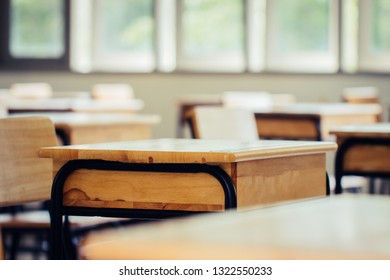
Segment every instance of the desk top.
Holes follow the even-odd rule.
[[[114,161],[141,163],[223,163],[236,162],[255,159],[278,157],[288,155],[323,153],[330,151],[334,151],[338,145],[332,142],[298,141],[263,140],[251,141],[247,142],[243,141],[221,140],[185,139],[151,139],[149,140],[141,140],[83,145],[78,145],[42,148],[39,153],[40,157],[65,160],[78,159],[98,159]]]
[[[268,110],[264,110],[256,111],[256,113],[265,113],[288,114],[303,114],[320,116],[329,115],[360,115],[364,114],[377,115],[382,114],[382,107],[378,104],[361,104],[335,103],[312,103],[298,102],[286,105],[280,106],[274,106]]]
[[[127,101],[119,100],[120,101],[112,100],[96,100],[88,98],[60,98],[38,99],[27,99],[9,98],[7,101],[8,110],[13,111],[63,111],[86,112],[92,112],[117,111],[138,111],[144,108],[144,102],[139,99],[132,99]]]
[[[335,134],[340,137],[372,137],[389,138],[390,136],[390,123],[388,122],[384,122],[382,123],[377,123],[362,125],[349,125],[337,127],[334,127],[330,132],[331,134]]]
[[[50,118],[53,123],[57,126],[87,127],[96,126],[107,126],[121,124],[157,124],[161,121],[161,117],[159,115],[139,114],[110,113],[74,113],[70,112],[46,113],[44,112],[40,113],[24,113],[10,114],[10,117],[21,117],[38,116],[42,116]]]
[[[250,259],[390,259],[390,225],[389,221],[390,205],[390,198],[385,196],[353,195],[339,195],[341,196],[294,202],[266,208],[235,212],[202,215],[180,220],[174,220],[92,233],[85,244],[92,244],[81,248],[81,253],[84,257],[92,259]]]

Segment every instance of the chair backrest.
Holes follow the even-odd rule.
[[[342,98],[343,102],[352,103],[380,103],[380,97],[378,88],[371,86],[369,87],[352,87],[344,88],[342,94]]]
[[[53,173],[52,159],[40,159],[37,152],[40,147],[57,146],[57,140],[53,123],[48,118],[38,117],[16,117],[14,118],[6,118],[0,119],[0,206],[16,205],[30,202],[49,200]]]
[[[14,83],[16,84],[12,84],[9,90],[11,96],[16,98],[29,99],[44,99],[51,98],[53,94],[52,86],[47,83]]]
[[[259,139],[254,113],[248,110],[233,108],[226,108],[219,106],[201,106],[197,107],[194,107],[191,113],[190,120],[192,125],[193,137],[200,139],[215,139],[238,140],[251,141]]]
[[[91,94],[94,99],[115,100],[124,100],[133,99],[134,97],[134,93],[133,89],[130,85],[126,84],[119,83],[115,84],[116,83],[112,84],[97,84],[93,85]]]
[[[231,91],[222,93],[222,102],[224,107],[231,108],[242,108],[252,110],[258,110],[271,108],[273,104],[271,94],[267,92],[240,92]]]

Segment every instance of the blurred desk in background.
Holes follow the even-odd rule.
[[[377,123],[382,114],[382,107],[377,104],[358,104],[336,103],[294,103],[283,106],[275,106],[269,110],[255,111],[255,115],[260,138],[275,139],[281,139],[328,140],[330,135],[329,130],[333,127],[343,125]]]
[[[364,125],[354,125],[335,127],[329,132],[336,135],[337,141],[339,147],[336,154],[335,169],[335,178],[336,182],[335,189],[335,193],[341,193],[343,189],[341,182],[342,176],[354,175],[375,178],[390,178],[390,122],[380,123]]]
[[[10,117],[37,116],[45,116],[51,119],[55,126],[57,134],[63,145],[88,144],[117,141],[122,141],[138,139],[148,139],[152,137],[151,129],[153,125],[158,125],[161,121],[161,117],[158,115],[136,114],[102,113],[60,113],[29,113],[11,114]]]
[[[223,106],[229,108],[246,109],[252,111],[258,109],[267,110],[276,106],[291,104],[295,102],[295,97],[293,94],[283,93],[272,93],[260,91],[261,92],[251,91],[228,91],[220,94],[208,94],[186,95],[181,97],[177,100],[178,116],[177,135],[180,139],[185,136],[185,126],[187,119],[187,114],[196,106]]]
[[[132,113],[140,111],[144,108],[144,103],[141,99],[121,100],[98,100],[87,98],[60,98],[38,99],[25,99],[9,98],[6,105],[10,114],[14,113],[35,112],[79,112],[102,113],[112,112],[119,113]]]

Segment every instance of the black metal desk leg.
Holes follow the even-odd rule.
[[[130,209],[104,208],[98,208],[63,206],[63,189],[65,182],[70,174],[78,169],[90,169],[110,171],[111,170],[119,171],[150,172],[192,173],[206,173],[212,176],[218,180],[224,192],[225,204],[225,210],[230,209],[235,209],[237,206],[237,200],[236,189],[232,180],[221,167],[202,164],[143,164],[114,162],[99,160],[73,160],[66,163],[58,172],[54,179],[52,188],[51,219],[51,259],[61,259],[65,258],[62,248],[64,237],[62,216],[67,215],[92,216],[121,217],[147,219],[163,219],[182,216],[202,212],[171,210]]]

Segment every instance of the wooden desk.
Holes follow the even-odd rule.
[[[119,141],[139,139],[147,139],[151,138],[151,126],[157,124],[161,121],[161,117],[157,115],[136,114],[102,113],[96,113],[94,114],[86,113],[26,113],[24,114],[11,114],[11,116],[42,116],[49,117],[55,125],[57,134],[64,145],[75,144],[89,144],[105,142]]]
[[[341,178],[346,175],[351,175],[386,178],[390,178],[390,123],[378,123],[376,124],[353,126],[344,126],[332,129],[331,133],[336,135],[339,148],[336,154],[335,169],[335,176],[336,182],[335,193],[342,193]]]
[[[344,125],[361,124],[376,123],[381,118],[382,110],[381,106],[377,104],[358,104],[336,103],[294,103],[286,106],[277,106],[267,111],[255,112],[259,134],[260,138],[281,139],[295,139],[318,140],[328,139],[330,129],[336,126]]]
[[[185,139],[153,139],[150,140],[43,148],[39,152],[41,158],[53,158],[54,170],[59,170],[53,183],[52,198],[53,211],[52,220],[54,239],[61,241],[62,215],[94,215],[145,218],[164,218],[198,212],[222,211],[228,209],[269,204],[278,202],[326,195],[326,178],[325,153],[336,149],[336,143],[295,141],[255,141],[251,142]],[[53,249],[61,249],[56,244]]]
[[[323,198],[259,209],[238,212],[229,212],[191,217],[186,219],[159,222],[92,233],[85,239],[80,251],[81,257],[87,259],[129,259],[171,259],[197,259],[202,260],[210,259],[219,260],[223,259],[240,260],[251,259],[290,260],[294,259],[307,260],[374,259],[390,259],[390,225],[389,221],[390,205],[390,198],[381,196],[355,195],[342,195],[342,196]]]
[[[139,99],[134,99],[127,101],[119,100],[121,101],[100,100],[96,100],[89,98],[60,98],[38,99],[28,99],[8,98],[7,103],[7,107],[10,114],[14,113],[37,112],[89,112],[106,113],[110,112],[121,113],[133,113],[141,110],[144,106],[144,102]]]

